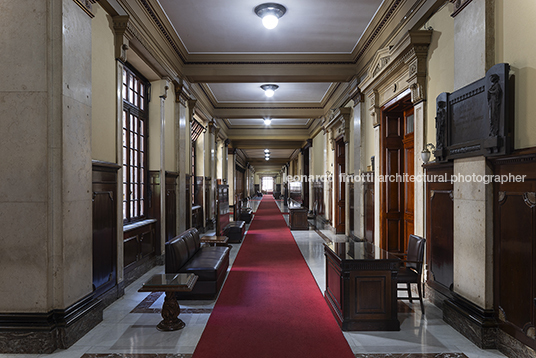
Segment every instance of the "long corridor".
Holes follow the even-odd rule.
[[[0,354],[1,358],[108,358],[191,358],[217,301],[181,301],[181,319],[187,324],[183,330],[172,332],[161,332],[156,329],[156,325],[161,319],[160,310],[163,303],[164,295],[160,293],[142,293],[136,292],[148,278],[157,273],[163,273],[163,266],[157,266],[126,288],[125,295],[104,310],[104,320],[70,348],[66,350],[57,350],[54,354],[32,355],[19,355]],[[441,312],[438,308],[426,301],[426,315],[422,316],[417,302],[412,304],[399,301],[399,318],[402,329],[398,332],[343,332],[345,338],[357,358],[398,357],[402,358],[433,357],[466,357],[471,358],[504,357],[500,352],[493,350],[481,350],[443,321]],[[343,239],[342,235],[336,235],[328,230],[319,231],[311,227],[308,231],[292,231],[293,236],[323,295],[325,288],[323,243],[326,239],[335,240]],[[244,242],[240,244],[232,244],[230,270]],[[279,199],[277,204],[288,223],[287,210]],[[260,201],[252,200],[248,204],[255,211],[259,207]]]

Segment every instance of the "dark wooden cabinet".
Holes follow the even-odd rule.
[[[526,154],[522,153],[491,161],[494,165],[494,174],[503,176],[525,176],[523,181],[494,182],[494,309],[500,328],[526,345],[536,349],[536,176],[536,149]]]
[[[395,331],[400,329],[400,325],[397,315],[397,277],[399,262],[399,258],[367,242],[352,242],[325,243],[326,269],[326,284],[325,299],[340,326],[344,330],[361,330],[365,331],[376,330]]]
[[[449,180],[453,173],[453,163],[438,164],[433,163],[425,166],[426,174],[429,179],[426,184],[426,195],[427,249],[428,285],[440,292],[449,298],[453,282],[453,231],[454,227],[453,214],[454,208],[453,183]],[[445,181],[439,180],[440,176],[449,179]]]
[[[157,241],[156,238],[156,226],[157,221],[155,219],[151,219],[139,223],[126,226],[123,237],[124,264],[125,272],[129,272],[149,258],[154,256],[156,252]]]
[[[288,210],[289,208],[289,225],[291,230],[308,230],[308,220],[307,216],[308,212],[307,208],[296,205],[289,205]]]
[[[203,226],[203,210],[202,206],[198,205],[194,205],[193,207],[192,205],[192,227],[194,227],[200,230]]]
[[[224,184],[217,184],[217,210],[216,231],[217,235],[223,235],[223,231],[225,227],[229,224],[230,219],[229,202],[229,186]]]
[[[166,194],[165,199],[165,206],[166,210],[165,221],[165,240],[168,241],[172,240],[177,234],[177,179],[179,175],[178,173],[166,172],[165,189]]]
[[[365,172],[364,177],[368,179],[363,183],[363,194],[364,216],[364,228],[365,240],[371,243],[374,243],[374,212],[375,208],[374,203],[374,172]]]
[[[117,174],[120,166],[114,163],[108,163],[93,161],[92,181],[93,199],[93,250],[92,254],[93,260],[93,290],[98,294],[102,293],[113,287],[116,283],[117,275]]]

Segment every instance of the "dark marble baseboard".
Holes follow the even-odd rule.
[[[355,354],[355,358],[468,358],[464,353],[414,353],[392,354],[364,353],[366,354]],[[85,354],[80,358],[191,358],[193,354],[178,354],[180,353],[172,354],[168,353],[154,354],[142,354],[120,353],[105,353],[101,354]]]
[[[444,301],[443,308],[443,320],[449,324],[481,349],[496,349],[497,322],[494,317],[493,310],[485,310],[462,298],[454,296],[455,298]]]
[[[56,310],[46,313],[24,314],[2,314],[0,321],[0,353],[48,354],[53,352],[57,349],[65,349],[69,347],[86,334],[93,328],[102,321],[104,308],[100,300],[94,299],[91,295],[63,310]]]
[[[100,299],[105,309],[107,307],[125,294],[125,286],[124,281],[123,281],[112,287],[112,288],[98,296],[98,299]]]
[[[125,270],[124,280],[123,280],[125,287],[129,286],[129,285],[142,276],[154,267],[157,266],[158,259],[155,255],[154,257],[149,258],[144,261],[134,268],[129,270]]]
[[[496,342],[497,342],[497,349],[508,357],[525,358],[536,358],[536,351],[511,336],[502,330],[498,330]]]
[[[142,354],[124,353],[105,353],[101,354],[85,354],[80,358],[192,358],[192,354],[168,353],[153,354],[151,353]]]
[[[400,354],[396,353],[365,353],[363,354],[355,354],[355,358],[467,358],[466,354],[460,353],[404,353]]]
[[[443,310],[443,306],[444,302],[452,297],[447,296],[433,287],[426,283],[425,288],[425,292],[426,290],[425,296],[429,301],[437,307]]]

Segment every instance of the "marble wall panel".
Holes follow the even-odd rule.
[[[19,201],[23,202],[42,201],[46,200],[47,176],[47,164],[42,155],[46,153],[47,143],[46,137],[47,127],[47,120],[46,115],[47,103],[46,92],[0,92],[0,131],[3,135],[3,139],[0,143],[0,166],[2,170],[2,179],[0,183],[0,201]]]
[[[0,235],[0,291],[0,305],[3,313],[12,312],[41,312],[50,310],[47,301],[48,269],[47,214],[47,202],[23,202],[19,203],[3,202],[0,206],[0,221],[2,228],[2,235]]]
[[[63,275],[63,307],[67,307],[92,292],[92,224],[91,220],[92,210],[92,204],[91,200],[79,201],[65,202],[63,206],[63,254],[64,260],[61,268]]]
[[[63,95],[74,99],[88,106],[91,106],[91,20],[80,8],[74,1],[63,1],[63,85]]]
[[[0,50],[0,72],[2,76],[0,83],[0,91],[45,91],[47,87],[47,46],[47,1],[3,1],[0,5]]]
[[[62,175],[63,193],[63,201],[68,201],[91,200],[91,177],[92,173],[91,150],[91,107],[64,95],[63,100],[63,148],[62,153],[63,171]]]

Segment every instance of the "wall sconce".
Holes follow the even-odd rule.
[[[427,164],[430,158],[431,154],[431,152],[427,149],[430,148],[433,150],[435,150],[435,146],[433,144],[429,143],[428,143],[422,151],[421,153],[421,157],[423,161],[424,164]]]

